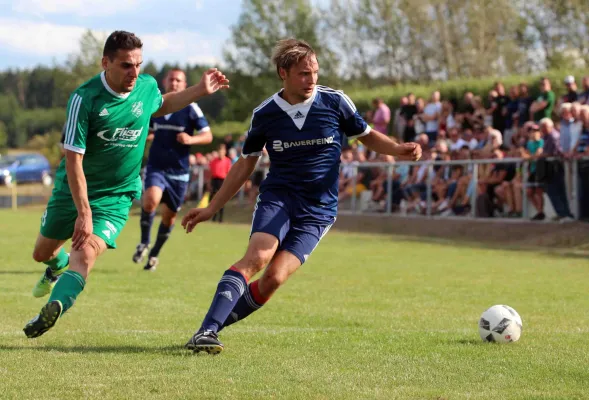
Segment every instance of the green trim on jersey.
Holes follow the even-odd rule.
[[[103,71],[76,89],[69,99],[65,132],[64,149],[84,154],[83,167],[90,199],[107,195],[126,193],[138,199],[141,194],[141,185],[140,172],[151,115],[161,107],[163,98],[153,77],[145,74],[139,75],[135,86],[131,92],[126,94],[118,94],[108,86]],[[63,159],[56,173],[55,190],[63,194],[71,194],[65,169],[65,159]]]

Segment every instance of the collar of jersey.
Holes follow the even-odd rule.
[[[130,92],[122,94],[120,93],[115,92],[108,84],[106,80],[105,73],[104,71],[100,74],[101,80],[106,90],[111,94],[116,97],[125,99],[129,96]]]
[[[299,108],[308,107],[314,102],[317,92],[317,86],[315,86],[312,96],[308,99],[300,103],[292,105],[282,98],[280,95],[284,90],[283,88],[272,97],[276,103],[282,110],[286,112],[290,110]]]

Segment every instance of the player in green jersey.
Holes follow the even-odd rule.
[[[34,297],[42,297],[51,293],[48,303],[40,311],[23,329],[28,338],[38,337],[54,326],[59,317],[70,308],[85,286],[87,277],[98,256],[108,248],[116,248],[116,240],[127,220],[132,200],[141,196],[140,170],[151,116],[162,116],[180,110],[198,99],[228,87],[228,81],[223,74],[215,69],[206,70],[198,84],[179,92],[171,92],[162,96],[153,77],[139,74],[142,57],[142,42],[136,35],[124,31],[115,31],[106,39],[102,61],[104,71],[77,88],[69,99],[64,137],[65,156],[57,170],[54,189],[41,220],[41,228],[33,253],[34,261],[46,263],[47,269],[33,290]],[[72,238],[71,254],[66,254],[62,245]]]

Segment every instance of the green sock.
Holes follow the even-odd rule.
[[[58,300],[62,303],[63,307],[62,315],[70,308],[72,307],[77,297],[82,291],[85,285],[85,279],[77,272],[69,270],[63,273],[54,288],[49,299],[49,302]]]
[[[66,253],[62,247],[60,251],[55,258],[52,259],[48,261],[45,261],[44,264],[48,265],[53,271],[57,271],[66,267],[69,263],[69,257]]]

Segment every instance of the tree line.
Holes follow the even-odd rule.
[[[585,0],[496,0],[492,2],[476,0],[329,0],[318,6],[310,0],[244,0],[240,17],[231,30],[232,34],[223,51],[224,68],[232,82],[232,90],[203,99],[199,104],[209,119],[214,122],[247,120],[253,108],[278,89],[280,84],[269,61],[272,48],[278,39],[291,36],[307,40],[317,50],[321,68],[321,83],[351,90],[378,88],[388,85],[422,84],[439,81],[536,74],[548,70],[582,70],[589,64],[589,3]],[[102,40],[89,31],[81,38],[79,52],[70,56],[64,64],[0,72],[0,147],[20,147],[37,135],[60,130],[65,122],[65,107],[70,94],[77,86],[101,70]],[[196,83],[207,65],[157,65],[147,61],[142,72],[153,75],[159,82],[171,67],[181,67],[186,70],[189,83]]]

